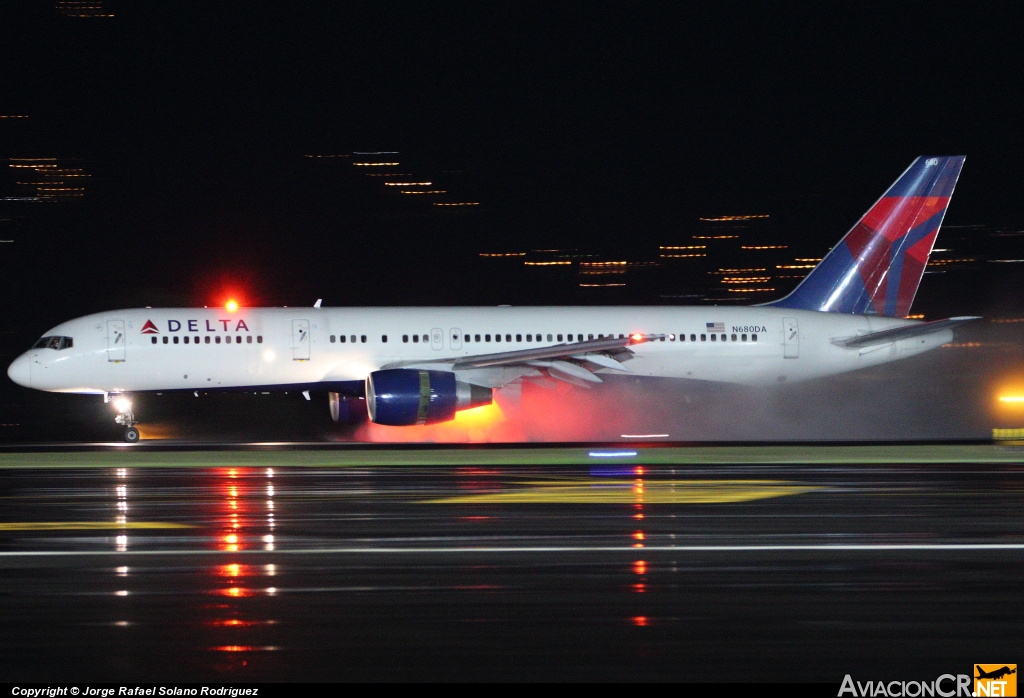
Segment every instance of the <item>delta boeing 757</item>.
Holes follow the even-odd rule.
[[[456,411],[490,403],[495,390],[524,381],[562,381],[585,389],[602,383],[602,375],[614,373],[760,386],[802,381],[886,363],[934,349],[952,340],[954,325],[974,318],[954,318],[929,322],[906,320],[964,161],[964,156],[919,157],[787,297],[753,307],[520,307],[324,308],[181,308],[116,310],[77,318],[54,327],[9,366],[8,376],[19,385],[52,392],[97,394],[115,405],[126,442],[140,439],[129,396],[142,392],[242,390],[328,392],[332,418],[342,420],[352,399],[364,399],[370,420],[387,425],[429,424],[453,419]]]

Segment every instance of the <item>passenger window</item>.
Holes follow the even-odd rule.
[[[263,337],[261,336],[257,336],[257,340],[256,338],[257,343],[262,343],[263,341]]]
[[[413,335],[413,342],[415,343],[419,343],[419,335]]]
[[[481,341],[481,337],[479,334],[475,334],[477,335],[474,335],[474,340],[475,342],[479,342]]]
[[[751,337],[751,341],[755,342],[758,341],[758,335],[756,334],[752,334]]]
[[[194,338],[193,336],[193,343],[195,344],[199,344],[200,342],[200,338],[199,336],[195,336]]]
[[[151,337],[151,343],[153,344],[157,344],[158,340],[157,341],[157,337],[153,336],[155,337]]]
[[[409,336],[407,335],[403,335],[402,338],[403,343],[408,343],[409,341]]]
[[[684,340],[685,342],[686,338],[685,334],[680,334],[679,337],[679,341],[683,342]]]
[[[388,339],[387,335],[382,335],[382,343],[387,343]]]
[[[742,342],[746,342],[747,340],[748,339],[746,334],[742,334],[741,336],[741,340]]]
[[[690,336],[690,340],[691,342],[695,342],[696,340],[696,336],[695,334],[691,334]]]
[[[526,337],[526,341],[528,342],[532,342],[532,334],[527,334]]]
[[[204,339],[204,343],[208,344],[212,341],[211,340],[210,336],[205,336]]]
[[[355,335],[351,335],[350,338],[350,342],[352,343],[356,343],[357,339]]]
[[[700,336],[700,340],[701,342],[705,342],[707,339],[706,335],[705,334],[701,334]]]
[[[360,338],[360,342],[362,343],[366,343],[367,341],[367,336],[365,335],[361,335]]]
[[[184,336],[183,339],[183,343],[185,344],[189,344],[190,340],[190,337],[186,336]]]
[[[552,339],[552,335],[548,333],[547,337],[547,341],[553,341]],[[559,334],[558,337],[558,341],[562,341],[562,335]]]
[[[557,341],[561,342],[562,340],[563,342],[563,336],[562,334],[558,334],[557,337]],[[548,337],[550,342],[551,339],[550,334]]]
[[[348,338],[344,335],[340,335],[339,338],[339,342],[341,343],[345,343],[347,339]]]
[[[221,338],[220,336],[216,336],[215,339],[215,343],[217,344],[221,344]]]
[[[501,342],[502,340],[502,338],[500,334],[496,334],[495,337],[495,341],[497,342]]]
[[[578,334],[577,336],[577,340],[582,342],[584,337],[584,335],[582,334]]]
[[[486,334],[485,337],[485,341],[487,342],[491,342],[491,336],[490,334]]]
[[[589,334],[588,336],[588,340],[592,340],[594,339],[594,335],[593,334]]]
[[[522,336],[521,334],[517,334],[516,337],[516,342],[522,342]]]
[[[712,342],[717,341],[717,335],[715,334],[713,334],[709,336]]]
[[[252,342],[252,337],[253,336],[249,335],[246,338],[246,343],[251,344]]]
[[[168,344],[169,342],[169,338],[165,336],[162,339],[163,344]]]
[[[329,340],[330,343],[334,343],[336,342],[336,338],[335,335],[330,335]]]
[[[723,334],[721,336],[721,341],[725,342],[727,339],[727,335]]]

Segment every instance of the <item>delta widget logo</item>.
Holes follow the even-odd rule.
[[[1017,685],[1016,678],[1017,664],[1002,665],[998,664],[975,664],[975,670],[973,696],[987,698],[991,696],[997,696],[1001,698],[1017,697]]]
[[[147,319],[140,331],[141,334],[158,334],[160,333],[158,329],[152,320]]]

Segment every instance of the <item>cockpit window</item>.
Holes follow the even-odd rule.
[[[47,336],[41,338],[33,345],[32,349],[47,348],[57,350],[61,350],[73,347],[73,338],[60,336]]]

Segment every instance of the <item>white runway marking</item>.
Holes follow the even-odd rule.
[[[199,550],[59,551],[0,551],[0,558],[39,557],[134,556],[219,556],[356,554],[361,555],[388,554],[533,553],[571,553],[618,552],[636,554],[659,552],[843,552],[870,551],[886,552],[895,551],[1024,551],[1024,543],[964,544],[951,543],[947,544],[849,544],[765,545],[700,545],[678,546],[647,546],[640,548],[629,546],[608,546],[444,547],[365,547],[311,548],[267,551],[260,550],[227,551],[203,549]]]

